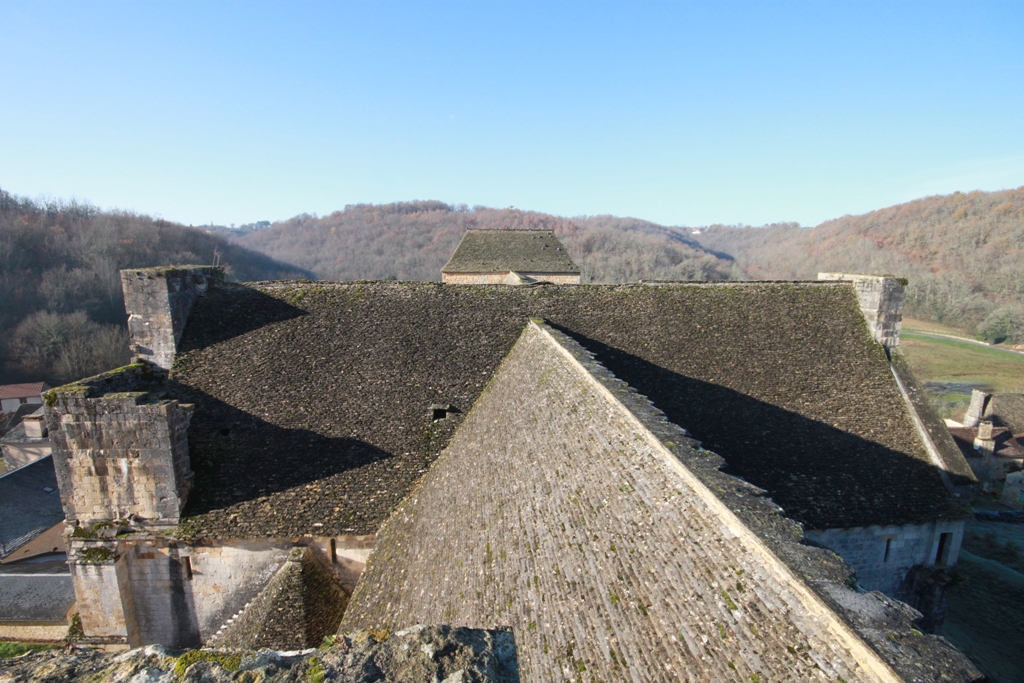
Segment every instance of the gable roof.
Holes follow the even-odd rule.
[[[18,384],[0,385],[0,399],[27,398],[41,395],[42,391],[49,388],[49,385],[44,382],[37,382],[35,383],[26,383]]]
[[[512,626],[523,680],[558,680],[551,672],[584,671],[595,680],[901,680],[840,616],[847,610],[839,602],[859,599],[827,553],[798,544],[801,535],[756,488],[714,470],[714,456],[694,448],[687,434],[667,421],[646,400],[601,367],[577,342],[545,325],[530,322],[438,462],[385,525],[340,629],[359,627],[400,629],[410,624],[450,622],[476,627]],[[964,657],[947,663],[921,656],[924,650],[949,648],[939,637],[921,637],[913,649],[898,644],[912,632],[909,618],[874,624],[861,633],[911,680],[923,680],[921,666],[958,681],[978,675]],[[824,597],[814,594],[806,581],[807,570]],[[889,605],[878,595],[875,616]],[[793,567],[783,563],[775,552],[790,556]],[[873,610],[861,604],[860,617]]]
[[[463,236],[453,255],[442,269],[442,273],[516,272],[523,273],[553,273],[580,274],[580,269],[572,260],[557,237],[549,230],[468,230]]]
[[[0,476],[0,559],[7,557],[41,534],[64,520],[64,516],[52,456],[47,455],[29,464]]]
[[[984,413],[984,417],[992,420],[995,425],[1009,428],[1015,434],[1024,434],[1024,394],[993,394],[989,400]]]
[[[197,406],[189,432],[195,483],[182,521],[199,536],[256,537],[374,533],[443,449],[530,318],[543,318],[581,343],[611,371],[649,398],[673,423],[683,427],[726,460],[726,469],[767,490],[788,515],[812,529],[910,523],[963,517],[966,510],[950,498],[914,429],[882,348],[871,341],[852,288],[842,283],[722,283],[504,288],[416,283],[316,283],[219,285],[195,303],[169,387],[171,395]],[[460,411],[436,423],[428,407],[445,403]]]
[[[33,414],[41,408],[41,404],[32,404],[20,404],[15,411],[7,413],[0,414],[0,436],[10,433],[21,424],[24,417]]]

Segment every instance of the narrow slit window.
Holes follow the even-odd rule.
[[[885,548],[884,553],[883,562],[888,562],[890,555],[892,539],[887,537],[885,544]]]
[[[337,547],[336,540],[332,538],[330,541],[330,548],[331,560],[332,564],[338,564],[337,555]]]
[[[191,562],[190,557],[186,556],[181,559],[181,563],[183,568],[184,578],[187,580],[193,580],[193,571]]]
[[[946,566],[948,559],[952,538],[952,533],[941,533],[936,554],[935,561],[936,566]]]

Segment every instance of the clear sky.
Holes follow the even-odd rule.
[[[337,210],[350,203],[429,199],[575,215],[611,213],[678,225],[798,221],[807,226],[848,213],[860,213],[930,194],[1024,186],[1024,2],[740,2],[674,3],[465,2],[0,2],[0,187],[17,195],[86,199],[99,206],[147,212],[187,223],[241,223]]]

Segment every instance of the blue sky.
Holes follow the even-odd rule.
[[[849,2],[567,3],[307,2],[300,3],[0,2],[0,187],[18,195],[85,199],[105,208],[136,210],[191,224],[276,220],[304,212],[325,214],[351,203],[428,199],[575,215],[611,213],[678,225],[796,221],[806,225],[931,194],[1024,186],[1024,2]]]

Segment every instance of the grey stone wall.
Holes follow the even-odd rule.
[[[901,279],[893,276],[844,273],[818,273],[818,280],[848,280],[852,282],[857,293],[861,309],[874,339],[887,348],[898,347],[905,290],[905,282]]]
[[[187,433],[192,408],[172,400],[156,399],[144,391],[148,370],[144,364],[136,364],[81,382],[52,390],[46,395],[46,416],[61,497],[69,524],[90,525],[99,522],[131,518],[136,525],[176,525],[192,485]]]
[[[964,521],[954,521],[940,521],[928,524],[806,531],[806,537],[835,552],[856,570],[859,585],[868,590],[877,590],[900,600],[912,601],[912,596],[903,592],[904,581],[914,566],[934,566],[941,533],[952,533],[945,566],[951,567],[956,564],[963,537]]]
[[[211,266],[183,266],[175,267],[121,270],[121,280],[133,350],[137,357],[165,371],[170,370],[192,306],[197,298],[206,292],[212,282],[223,278],[223,269]]]

